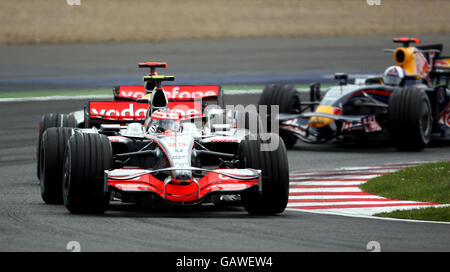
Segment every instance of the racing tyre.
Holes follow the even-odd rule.
[[[247,109],[242,108],[237,110],[236,119],[236,124],[237,128],[246,129],[250,131],[250,133],[255,134],[262,133],[263,124],[260,116],[256,109],[256,106],[255,108],[251,107],[252,108],[245,108]]]
[[[285,146],[279,135],[271,134],[275,139],[280,141],[278,145],[273,151],[263,151],[261,147],[263,143],[268,143],[260,138],[254,140],[248,137],[241,142],[239,148],[239,155],[242,167],[262,170],[262,193],[258,190],[253,190],[243,195],[244,207],[249,214],[256,215],[271,215],[281,213],[285,210],[288,202],[289,188],[289,171],[287,155]]]
[[[393,92],[389,101],[389,114],[390,132],[394,143],[397,149],[401,151],[421,151],[430,142],[432,129],[432,118],[431,105],[428,97],[424,91],[416,88],[404,88]]]
[[[70,114],[63,114],[47,113],[42,116],[39,125],[39,129],[37,149],[36,155],[37,161],[37,176],[40,180],[40,156],[39,152],[43,133],[49,128],[54,127],[67,127],[74,128],[78,125],[76,120],[74,116]]]
[[[62,178],[64,154],[67,141],[73,133],[72,128],[49,128],[43,134],[39,152],[39,160],[41,163],[39,164],[41,196],[45,203],[50,204],[62,204]]]
[[[299,93],[293,85],[281,84],[268,84],[264,89],[259,101],[258,105],[266,105],[267,107],[268,118],[267,119],[267,131],[270,132],[271,124],[270,119],[271,105],[279,105],[279,113],[290,113],[292,114],[301,113],[301,102]],[[280,136],[283,140],[287,148],[292,148],[297,141],[297,137],[288,132],[280,132]]]
[[[63,189],[63,196],[64,204],[71,213],[82,214],[99,214],[104,213],[109,202],[109,195],[106,191],[104,185],[104,171],[112,168],[112,148],[108,139],[105,135],[86,133],[75,133],[69,140],[66,149],[66,154],[64,162]]]

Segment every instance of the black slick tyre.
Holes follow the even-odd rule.
[[[37,162],[37,174],[38,180],[40,177],[40,157],[39,152],[43,133],[49,128],[54,127],[63,127],[76,128],[78,124],[74,116],[70,114],[63,114],[49,113],[45,113],[41,118],[39,124],[38,133],[37,150],[36,154]]]
[[[104,171],[112,168],[112,150],[111,145],[108,139],[105,135],[86,133],[75,133],[68,141],[64,163],[63,188],[63,196],[64,204],[71,213],[80,214],[99,214],[104,213],[109,202],[109,194],[106,192],[104,184]]]
[[[419,151],[425,148],[428,143],[430,142],[432,129],[432,111],[430,102],[428,97],[423,90],[416,88],[404,88],[394,91],[392,94],[389,101],[389,130],[393,141],[396,148],[401,151]]]
[[[250,135],[240,143],[239,150],[239,156],[241,163],[241,167],[259,169],[262,171],[262,190],[252,190],[243,196],[244,206],[248,213],[254,215],[272,215],[282,213],[285,209],[288,203],[289,187],[289,171],[287,155],[285,146],[282,140],[275,134],[271,134],[273,139],[279,140],[278,146],[274,149],[270,151],[264,151],[262,147],[262,143],[268,143],[260,138],[252,139]]]
[[[40,156],[39,160],[40,182],[41,196],[45,203],[50,204],[62,204],[62,181],[63,163],[66,144],[73,132],[72,128],[49,128],[44,132],[40,146],[39,155]]]
[[[261,106],[267,106],[267,112],[268,116],[267,121],[267,131],[270,132],[271,125],[270,118],[271,109],[273,105],[279,105],[279,113],[286,113],[295,114],[301,112],[301,102],[299,93],[293,85],[283,84],[270,84],[266,85],[260,97],[258,105]],[[292,148],[297,141],[297,137],[291,133],[284,131],[280,131],[280,136],[283,140],[287,148]]]

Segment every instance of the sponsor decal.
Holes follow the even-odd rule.
[[[362,129],[362,124],[358,122],[359,123],[345,122],[344,122],[342,127],[342,131],[347,131],[358,130]]]
[[[124,137],[118,136],[109,136],[108,138],[110,142],[121,142],[126,143],[128,140],[129,139]]]
[[[387,73],[388,76],[397,77],[399,77],[399,75],[398,71],[396,67],[394,67],[390,69]]]
[[[196,99],[208,97],[214,97],[218,96],[219,86],[164,86],[168,99],[176,99],[174,100],[181,99],[179,100],[188,99]]]
[[[208,191],[214,191],[218,190],[225,191],[236,191],[245,189],[250,186],[249,185],[249,184],[242,183],[238,183],[234,184],[225,183],[223,184],[214,184],[210,186],[209,185]]]
[[[280,125],[280,126],[281,129],[285,129],[297,134],[298,134],[302,136],[306,136],[306,131],[303,129],[296,126],[286,125]]]
[[[164,86],[163,88],[165,92],[168,99],[177,100],[187,100],[204,98],[209,97],[217,97],[219,92],[219,85],[200,85],[198,86]],[[136,99],[144,97],[146,91],[144,86],[120,86],[119,93],[119,97],[129,98]]]
[[[119,184],[115,184],[115,188],[116,187],[121,190],[126,191],[147,191],[152,190],[152,186],[144,184],[138,184],[126,183],[123,183]]]
[[[438,120],[439,124],[446,125],[444,126],[450,127],[450,104],[440,115]]]
[[[188,143],[184,142],[171,142],[167,143],[167,146],[170,147],[187,147],[188,145]]]
[[[120,119],[144,119],[147,111],[148,105],[135,103],[136,102],[90,102],[89,106],[90,110],[90,116],[93,117],[103,118]]]
[[[152,117],[151,115],[152,120],[155,119],[167,119],[176,121],[179,120],[179,116],[180,117],[177,113],[173,112],[169,112],[158,110],[160,111],[157,111],[153,112]]]
[[[450,68],[450,58],[446,58],[448,59],[441,59],[435,60],[434,65],[438,67],[445,68]]]
[[[144,120],[146,116],[149,105],[147,104],[139,104],[135,102],[90,102],[89,105],[90,112],[90,116],[96,118],[108,119],[117,120]],[[200,102],[169,102],[169,108],[176,112],[182,118],[199,114],[201,113],[201,106]]]
[[[416,51],[415,54],[416,64],[416,68],[417,74],[418,74],[423,78],[428,78],[429,70],[429,65],[427,61],[423,55],[420,51]]]
[[[342,131],[352,131],[364,129],[365,132],[372,132],[381,131],[382,127],[380,126],[376,120],[375,116],[370,116],[363,119],[362,122],[349,122],[345,121],[342,126]]]
[[[239,139],[235,138],[213,138],[215,139],[211,139],[210,142],[230,142],[235,143],[239,142]]]
[[[231,179],[231,178],[222,174],[219,174],[218,177],[223,180],[227,180]]]
[[[363,123],[365,131],[368,132],[373,132],[380,131],[382,130],[381,126],[377,123],[376,119],[374,116],[370,116],[367,118],[363,119]]]

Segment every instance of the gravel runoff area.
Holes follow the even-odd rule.
[[[444,0],[323,0],[319,1],[309,0],[250,0],[246,1],[236,0],[223,1],[219,0],[174,0],[170,1],[146,0],[123,1],[119,0],[64,0],[30,1],[2,0],[0,4],[0,44],[76,43],[82,42],[129,41],[154,41],[203,38],[210,39],[227,38],[327,36],[381,34],[397,35],[414,34],[443,34],[450,33],[448,18],[450,11],[450,1]]]

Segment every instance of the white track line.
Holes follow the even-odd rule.
[[[0,102],[21,102],[42,101],[65,100],[73,100],[96,99],[105,99],[112,98],[112,94],[110,95],[86,95],[64,96],[45,96],[39,97],[5,98],[0,98]],[[232,90],[224,90],[224,94],[229,95],[248,95],[261,94],[263,89],[250,89],[246,90],[236,89],[235,90],[231,89]],[[309,91],[309,89],[300,88],[299,91],[304,92]]]
[[[334,210],[330,209],[326,210],[301,210],[293,208],[288,208],[285,210],[296,212],[310,213],[317,214],[329,215],[342,216],[358,218],[370,219],[390,221],[403,222],[419,223],[438,224],[443,224],[450,225],[450,222],[434,221],[417,220],[405,219],[394,218],[382,217],[378,217],[370,215],[366,215],[357,209],[350,209],[345,213],[340,210]],[[450,206],[450,205],[440,205],[435,207],[441,207]],[[398,207],[395,207],[395,210],[398,210]]]
[[[95,99],[105,99],[112,98],[112,95],[81,95],[79,96],[55,96],[37,97],[33,97],[13,98],[2,98],[1,97],[0,102],[25,102],[42,101],[46,101],[67,100],[74,100]]]

